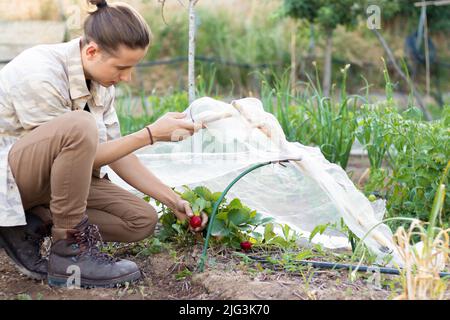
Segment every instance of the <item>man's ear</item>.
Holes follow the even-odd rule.
[[[97,58],[100,52],[99,47],[95,42],[92,41],[88,43],[83,50],[85,51],[86,57],[90,60]]]

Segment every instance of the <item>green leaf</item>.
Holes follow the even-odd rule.
[[[250,231],[253,227],[247,224],[243,224],[245,225],[239,225],[238,228],[242,231],[246,232]]]
[[[228,208],[229,210],[234,209],[239,209],[243,208],[242,204],[240,200],[241,199],[236,198],[232,200],[228,206]]]
[[[176,281],[183,280],[188,277],[192,275],[192,273],[189,269],[185,268],[185,269],[179,272],[175,275],[175,279],[178,280]]]
[[[269,242],[267,243],[274,244],[280,246],[284,248],[288,247],[289,244],[286,240],[279,236],[274,236],[276,237],[271,238]]]
[[[265,226],[264,235],[264,239],[266,243],[270,241],[270,239],[271,239],[276,235],[273,231],[273,227],[274,227],[272,223],[270,223]]]
[[[252,234],[249,234],[259,242],[262,240],[262,234],[258,232],[254,232],[256,231],[250,233]]]
[[[250,218],[248,222],[248,223],[253,225],[257,225],[261,224],[262,219],[263,215],[261,213],[254,211],[253,210],[250,214]]]
[[[272,217],[266,217],[262,219],[260,224],[263,225],[267,223],[273,222],[275,219]]]
[[[421,110],[419,108],[415,107],[410,107],[410,108],[404,111],[402,115],[403,115],[405,119],[415,120],[418,121],[422,120],[423,116],[423,114]]]
[[[223,220],[218,219],[214,219],[213,226],[212,225],[211,235],[214,236],[221,236],[225,237],[229,235],[230,232],[229,231],[226,227],[226,226]]]
[[[162,224],[167,226],[167,225],[171,226],[170,225],[176,222],[176,219],[174,215],[170,213],[164,213],[160,218],[160,220]]]
[[[195,188],[194,191],[196,194],[204,199],[209,201],[213,199],[211,191],[207,188],[203,186],[199,186]]]
[[[218,201],[222,193],[223,192],[214,192],[211,197],[211,201],[214,203]]]
[[[236,249],[240,249],[240,239],[238,237],[235,237],[231,238],[229,242],[230,246]]]
[[[324,224],[322,225],[318,225],[314,228],[309,237],[309,241],[311,242],[313,238],[314,238],[317,233],[322,234],[323,234],[325,230],[326,230],[329,225],[330,224]]]
[[[184,192],[181,196],[181,198],[189,202],[191,205],[194,204],[197,198],[197,195],[191,190]]]
[[[207,201],[206,200],[202,198],[197,198],[199,199],[196,199],[192,207],[193,212],[197,214],[202,212],[206,206],[207,205]]]
[[[302,252],[300,252],[300,253],[296,255],[294,259],[298,261],[307,259],[313,256],[312,252],[310,250],[306,250]]]
[[[172,224],[172,228],[177,231],[178,234],[180,234],[184,233],[184,231],[181,225],[174,223],[176,224]]]
[[[218,212],[215,217],[215,219],[221,219],[219,220],[227,221],[228,217],[228,211],[224,210],[223,210],[219,212]]]
[[[290,239],[289,238],[289,234],[291,229],[290,229],[289,225],[285,224],[282,227],[283,234],[286,240]]]
[[[228,218],[234,225],[238,226],[245,223],[249,220],[249,215],[245,210],[241,209],[233,209],[228,212]]]

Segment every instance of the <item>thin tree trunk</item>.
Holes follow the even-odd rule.
[[[189,0],[189,37],[188,60],[188,91],[189,103],[192,103],[195,99],[195,43],[196,25],[195,6],[198,0]]]
[[[295,95],[296,86],[297,80],[296,71],[297,67],[296,48],[296,38],[297,24],[295,24],[293,32],[291,34],[291,45],[290,49],[291,53],[291,72],[290,76],[291,88],[291,95]]]
[[[311,56],[309,57],[314,56],[315,46],[315,38],[314,25],[312,22],[310,25],[310,34],[308,50],[308,55]]]
[[[395,58],[393,54],[382,35],[379,33],[377,29],[372,29],[372,30],[375,34],[383,47],[387,54],[389,59],[393,65],[396,71],[405,82],[409,84],[418,103],[424,114],[426,120],[430,120],[432,119],[431,115],[427,109],[424,105],[421,97],[418,93],[412,81],[403,73],[401,69],[396,62]]]
[[[424,13],[424,42],[425,54],[426,74],[426,93],[428,97],[430,94],[430,66],[429,55],[428,36],[427,15],[426,10],[426,6],[423,7]]]
[[[323,84],[323,95],[325,96],[329,96],[330,94],[331,84],[332,62],[332,49],[333,45],[332,40],[332,35],[333,31],[332,30],[328,30],[326,36],[325,60],[324,63]]]

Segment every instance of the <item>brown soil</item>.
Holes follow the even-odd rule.
[[[144,275],[142,279],[137,283],[109,289],[80,289],[52,288],[44,281],[37,281],[29,279],[25,276],[20,274],[10,262],[2,248],[0,252],[0,299],[67,300],[94,300],[165,299],[221,300],[238,299],[265,300],[275,299],[280,300],[336,299],[387,299],[392,296],[392,292],[386,288],[381,289],[368,282],[365,274],[354,282],[350,281],[348,271],[305,269],[301,272],[293,273],[266,269],[260,265],[249,265],[231,257],[230,253],[219,255],[210,255],[214,260],[214,265],[205,268],[205,272],[201,273],[194,270],[199,258],[200,247],[196,247],[193,252],[187,252],[178,251],[175,258],[172,252],[166,250],[146,257],[133,257],[122,255],[138,263]],[[177,280],[177,276],[186,268],[193,270],[186,278]]]

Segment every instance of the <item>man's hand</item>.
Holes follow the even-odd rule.
[[[178,141],[182,140],[196,132],[200,129],[204,127],[202,124],[195,124],[189,119],[185,117],[185,114],[177,112],[168,112],[152,124],[148,126],[152,133],[153,138],[154,142],[159,141]]]
[[[176,206],[173,211],[178,220],[183,221],[186,219],[190,220],[194,215],[190,206],[190,204],[187,200],[180,199],[176,201]],[[194,228],[189,224],[189,229],[193,232],[199,232],[205,229],[206,226],[208,221],[208,216],[203,211],[201,214],[202,223],[200,227]]]

